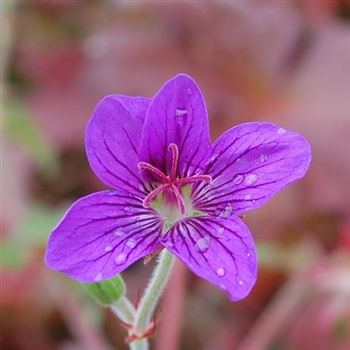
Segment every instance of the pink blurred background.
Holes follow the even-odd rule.
[[[157,315],[159,323],[152,345],[155,350],[305,350],[350,350],[350,2],[345,0],[181,2],[137,1],[13,1],[1,2],[2,58],[2,184],[1,188],[2,286],[0,325],[0,348],[6,350],[79,350],[127,349],[123,327],[108,310],[95,305],[78,284],[48,270],[43,263],[45,244],[50,231],[70,203],[81,196],[103,188],[88,167],[83,145],[85,125],[99,99],[112,93],[152,96],[167,79],[180,72],[189,73],[199,82],[207,100],[213,140],[226,129],[244,121],[270,121],[303,134],[312,144],[313,160],[307,176],[278,195],[262,208],[248,214],[245,218],[257,242],[260,264],[258,283],[245,301],[231,303],[221,291],[194,276],[178,263]],[[152,268],[137,264],[123,274],[128,286],[128,293],[135,302]]]

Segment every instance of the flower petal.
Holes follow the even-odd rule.
[[[139,159],[138,154],[140,146],[143,125],[146,112],[151,100],[140,97],[130,97],[118,95],[104,97],[99,103],[86,129],[86,150],[90,165],[98,177],[107,185],[113,188],[119,188],[139,193],[145,191],[137,165]]]
[[[73,278],[83,282],[91,282],[109,278],[122,271],[137,260],[157,250],[160,246],[158,240],[161,230],[161,224],[159,218],[152,209],[144,209],[140,201],[123,192],[103,191],[82,198],[73,204],[59,224],[53,231],[49,239],[46,254],[46,263],[52,269],[66,274]]]
[[[207,216],[207,217],[190,218],[179,222],[171,228],[169,232],[162,238],[162,243],[169,250],[181,259],[195,274],[224,289],[232,300],[239,300],[246,297],[255,283],[257,274],[257,264],[254,243],[251,235],[247,227],[242,221],[235,217],[225,219]]]
[[[167,82],[154,97],[147,113],[144,127],[140,158],[144,161],[153,165],[164,172],[169,173],[171,166],[171,154],[168,149],[169,143],[174,143],[178,146],[179,152],[179,166],[178,171],[181,177],[189,175],[199,171],[201,164],[205,164],[210,155],[211,145],[209,136],[208,121],[208,116],[204,98],[199,88],[192,78],[184,74],[179,74]]]
[[[259,207],[278,191],[288,184],[304,176],[310,164],[311,158],[311,151],[310,146],[306,140],[298,134],[284,129],[270,123],[245,123],[232,128],[222,135],[214,144],[211,160],[204,173],[211,175],[214,180],[208,185],[199,184],[192,194],[193,205],[197,209],[217,215],[228,216],[233,212],[237,214]]]

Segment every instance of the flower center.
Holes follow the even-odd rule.
[[[171,143],[168,148],[171,153],[172,157],[171,168],[169,175],[164,174],[162,171],[150,164],[145,162],[138,162],[138,168],[142,170],[146,170],[150,172],[154,175],[159,178],[160,184],[145,197],[143,201],[143,206],[148,209],[151,205],[153,200],[160,194],[164,192],[169,192],[173,195],[176,200],[179,209],[181,214],[185,214],[186,210],[185,202],[183,198],[182,189],[185,185],[203,181],[207,182],[211,182],[212,180],[211,176],[207,175],[197,175],[186,177],[181,178],[177,177],[179,157],[179,151],[177,145],[173,143]]]

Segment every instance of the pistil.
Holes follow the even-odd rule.
[[[181,178],[177,178],[178,167],[179,157],[179,152],[178,147],[175,143],[171,143],[168,148],[171,153],[172,157],[170,175],[169,177],[160,170],[154,166],[148,163],[144,162],[139,162],[138,165],[139,169],[148,171],[154,175],[159,178],[162,183],[145,197],[143,201],[143,206],[147,208],[151,207],[152,201],[160,194],[165,191],[170,190],[173,194],[176,199],[181,214],[186,213],[186,207],[181,192],[178,187],[193,183],[202,181],[207,182],[211,182],[212,180],[211,176],[207,175],[196,175],[188,177]]]

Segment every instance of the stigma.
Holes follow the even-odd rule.
[[[146,196],[143,201],[143,206],[146,208],[150,208],[153,202],[157,197],[159,195],[163,193],[171,193],[175,199],[178,207],[181,214],[185,214],[186,210],[186,207],[182,192],[182,187],[186,185],[201,182],[211,183],[212,179],[211,175],[195,175],[187,177],[178,177],[179,150],[177,145],[173,143],[168,145],[168,149],[171,153],[171,168],[169,174],[166,174],[154,166],[146,162],[139,162],[137,167],[141,170],[150,172],[154,176],[159,179],[159,185]]]

